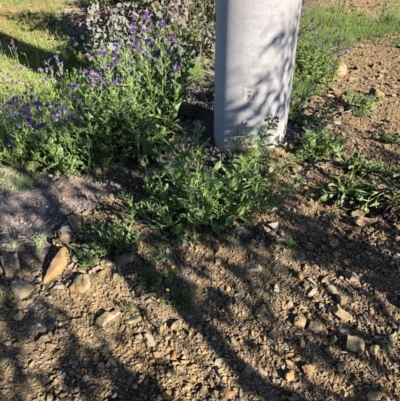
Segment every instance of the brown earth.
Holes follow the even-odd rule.
[[[67,215],[105,213],[116,203],[115,196],[124,189],[140,194],[141,181],[134,170],[117,168],[99,172],[95,177],[44,177],[31,189],[21,192],[0,194],[1,251],[3,255],[17,247],[21,269],[16,275],[33,286],[33,291],[22,301],[10,296],[11,280],[1,276],[0,367],[0,399],[20,401],[59,400],[201,400],[270,401],[279,400],[336,401],[400,400],[400,351],[398,338],[400,327],[400,227],[396,216],[378,215],[375,223],[365,227],[358,226],[355,210],[318,202],[321,186],[327,182],[331,167],[327,163],[293,166],[291,179],[299,178],[302,183],[299,193],[288,198],[277,209],[260,215],[253,226],[236,226],[234,232],[219,239],[209,236],[197,242],[175,247],[165,238],[145,234],[136,252],[122,260],[104,260],[88,272],[82,272],[73,257],[59,279],[43,285],[43,277],[58,247],[52,233],[67,221]],[[399,168],[400,145],[383,144],[377,140],[377,131],[399,136],[400,106],[400,49],[374,41],[353,46],[344,60],[349,72],[331,84],[324,95],[309,100],[314,110],[328,102],[338,102],[338,111],[331,129],[347,140],[346,152],[355,150]],[[349,87],[367,92],[374,86],[385,94],[371,116],[361,119],[340,107],[340,99]],[[90,288],[84,293],[74,292],[70,286],[78,274],[89,274]],[[205,108],[210,107],[211,89],[193,88],[192,96]],[[32,244],[32,234],[47,230],[48,242],[37,251]],[[291,157],[293,144],[287,143],[275,151],[283,161]],[[168,301],[168,291],[178,291],[178,282],[182,305],[174,308]],[[374,11],[381,5],[381,1],[354,1],[355,6]],[[98,318],[110,310],[123,312],[103,327]],[[297,241],[292,249],[284,239],[289,237]],[[336,213],[338,218],[330,222],[328,213]],[[193,302],[184,302],[189,294]]]

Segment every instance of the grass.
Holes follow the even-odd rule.
[[[0,171],[0,190],[10,193],[14,193],[31,189],[35,184],[37,182],[38,176],[37,174],[27,173],[29,172],[18,171],[15,169],[2,167]]]
[[[47,237],[47,233],[45,232],[40,232],[42,233],[37,233],[30,236],[29,241],[32,245],[33,244],[36,249],[38,249],[42,248],[46,241]]]

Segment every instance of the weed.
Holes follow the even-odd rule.
[[[37,233],[32,235],[29,239],[31,243],[36,249],[40,249],[44,245],[47,238],[47,233],[45,232],[41,232],[43,233]]]
[[[18,172],[12,169],[8,169],[0,172],[0,188],[7,192],[13,193],[31,189],[37,180],[38,175],[25,172]]]
[[[391,144],[395,144],[400,145],[400,135],[392,135],[384,133],[380,134],[377,135],[379,135],[379,139],[382,143]]]
[[[196,237],[200,226],[209,226],[217,234],[231,226],[235,220],[250,222],[252,213],[267,208],[272,204],[275,193],[272,187],[272,179],[276,173],[267,173],[267,131],[260,132],[258,147],[253,145],[250,141],[245,143],[246,149],[240,153],[232,155],[229,163],[217,162],[212,168],[209,164],[206,155],[207,142],[200,141],[203,130],[201,124],[197,121],[192,139],[187,138],[174,146],[171,150],[158,160],[158,166],[146,168],[144,176],[145,187],[149,195],[147,199],[141,202],[139,214],[147,220],[161,228],[169,228],[175,234],[189,233]],[[272,128],[272,123],[268,122],[268,129]]]
[[[313,162],[331,158],[340,159],[341,157],[341,153],[344,148],[344,141],[336,135],[331,134],[327,128],[320,130],[306,128],[300,139],[300,144],[296,152],[297,157],[301,160],[309,160]]]
[[[324,217],[327,221],[332,222],[338,219],[339,218],[339,214],[334,212],[327,212]]]
[[[296,247],[297,246],[297,242],[293,237],[289,236],[285,236],[279,241],[279,245],[281,248],[288,249],[292,249]]]
[[[132,303],[128,303],[126,302],[119,304],[119,305],[121,312],[125,314],[133,311],[136,307],[136,305]]]
[[[346,96],[346,103],[349,110],[352,110],[354,114],[358,117],[365,117],[371,114],[376,105],[379,101],[379,98],[370,94],[366,94],[361,92],[354,92],[353,90],[349,89]]]

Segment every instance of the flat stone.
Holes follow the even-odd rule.
[[[323,332],[325,328],[325,327],[321,322],[317,321],[310,321],[310,323],[308,329],[316,334],[319,334]]]
[[[11,279],[15,277],[19,272],[20,270],[20,266],[18,254],[17,252],[6,252],[1,255],[0,260],[0,261],[2,265],[5,276],[7,279]]]
[[[54,396],[53,393],[47,393],[46,396],[45,401],[52,401],[54,400]]]
[[[346,347],[349,351],[357,353],[364,353],[365,347],[365,341],[362,339],[356,336],[354,336],[348,335],[346,345]]]
[[[182,320],[178,319],[180,320],[176,320],[170,325],[170,329],[173,331],[177,331],[181,328],[182,324]]]
[[[301,329],[305,328],[305,327],[307,323],[307,319],[304,315],[300,314],[301,315],[297,315],[294,320],[294,326],[296,327],[303,328]]]
[[[348,297],[344,295],[340,294],[335,294],[335,296],[334,296],[337,302],[340,306],[342,306],[346,305],[348,301]]]
[[[126,253],[116,257],[115,262],[121,268],[135,261],[136,257],[134,253]]]
[[[364,227],[375,224],[377,221],[378,223],[379,218],[375,217],[376,218],[370,218],[363,216],[359,216],[356,221],[356,225],[360,227]]]
[[[131,325],[135,325],[141,322],[142,320],[142,318],[140,314],[135,314],[135,315],[128,317],[128,319],[126,321],[127,324]]]
[[[71,284],[69,288],[72,293],[84,293],[88,291],[90,289],[91,283],[89,274],[78,274],[75,278],[72,284]]]
[[[46,333],[44,334],[42,334],[36,341],[37,344],[39,345],[46,344],[46,343],[51,341],[51,338],[48,333],[47,335]]]
[[[145,333],[143,337],[144,337],[144,341],[147,347],[150,348],[154,348],[156,344],[153,335],[150,333]]]
[[[314,288],[308,292],[307,297],[310,298],[314,297],[317,294],[318,290],[316,287]]]
[[[121,311],[117,310],[112,310],[114,311],[106,312],[105,312],[96,319],[96,325],[100,327],[104,327],[119,316],[121,315]]]
[[[11,286],[11,290],[13,294],[16,299],[21,300],[28,298],[34,290],[34,286],[20,279],[16,279],[12,281]]]
[[[331,311],[332,309],[332,313],[342,321],[345,323],[349,321],[353,318],[351,314],[346,311],[338,304],[332,306]]]
[[[290,370],[285,373],[285,380],[289,382],[291,382],[295,380],[295,372],[292,370]]]
[[[75,215],[71,215],[67,217],[70,227],[71,225],[72,230],[75,234],[81,232],[84,221],[84,217],[83,216]]]
[[[52,281],[57,277],[62,274],[62,273],[67,266],[68,264],[68,249],[65,247],[61,247],[51,262],[43,281],[44,284],[47,284]]]

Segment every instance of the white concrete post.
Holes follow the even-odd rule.
[[[278,127],[271,138],[271,142],[278,142],[282,140],[286,131],[298,33],[302,0],[217,0],[216,21],[215,101],[214,122],[214,138],[216,146],[223,150],[233,149],[233,136],[237,133],[250,134],[255,133],[263,126],[265,118],[270,116],[279,118]]]

